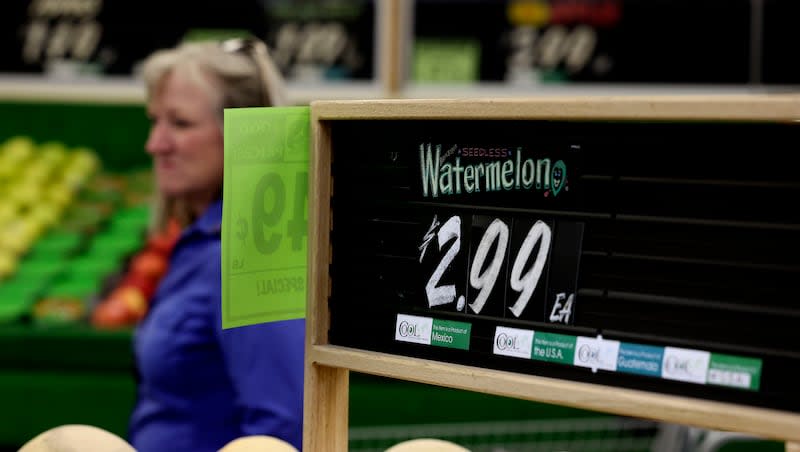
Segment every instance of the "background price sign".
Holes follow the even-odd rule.
[[[309,107],[282,107],[275,108],[226,109],[224,118],[225,166],[222,247],[222,310],[223,328],[305,317],[307,250],[307,209],[309,129]]]

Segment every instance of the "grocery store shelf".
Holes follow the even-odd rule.
[[[142,104],[145,96],[144,86],[140,80],[128,77],[107,77],[99,78],[91,77],[71,79],[51,78],[39,76],[0,75],[0,102],[7,101],[121,104]],[[314,100],[339,100],[384,98],[381,86],[377,83],[367,82],[345,82],[327,83],[289,82],[287,86],[289,102],[294,105],[305,105]]]
[[[652,95],[800,93],[800,85],[689,85],[645,84],[563,83],[514,84],[482,82],[462,85],[446,83],[411,84],[401,90],[399,97],[413,99],[478,98],[507,98],[541,96]],[[39,76],[0,75],[0,101],[64,102],[71,103],[140,104],[144,101],[144,87],[138,79],[127,77],[116,77],[64,79]],[[315,100],[343,100],[378,99],[390,97],[380,83],[367,81],[317,82],[295,82],[287,82],[288,99],[291,105],[306,105]]]
[[[287,83],[287,91],[289,102],[294,105],[306,105],[315,100],[344,100],[373,99],[386,98],[386,94],[378,83],[366,82],[346,82],[320,82],[316,83],[298,82],[291,82]]]
[[[144,96],[144,89],[142,85],[127,77],[82,78],[72,79],[62,79],[37,76],[0,75],[0,101],[66,102],[73,103],[77,102],[119,104],[135,104],[142,103]]]
[[[85,324],[81,324],[47,327],[37,327],[33,325],[19,324],[15,325],[3,325],[0,332],[0,372],[37,370],[55,372],[73,371],[88,372],[113,372],[131,373],[133,368],[132,333],[131,329],[110,330],[100,330]]]

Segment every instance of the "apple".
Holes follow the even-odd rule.
[[[13,252],[18,255],[24,254],[42,231],[41,225],[33,221],[28,218],[20,217],[3,227],[3,231],[0,231],[0,248],[4,248]]]
[[[167,256],[169,255],[174,244],[174,241],[169,237],[165,235],[159,234],[151,234],[147,240],[146,249],[160,254],[163,256]]]
[[[54,225],[58,222],[61,214],[59,205],[49,202],[43,202],[39,204],[33,205],[30,210],[28,216],[43,225],[45,229]]]
[[[147,241],[146,249],[154,251],[159,253],[163,256],[169,256],[181,233],[181,229],[177,221],[170,221],[165,229],[165,230],[150,234]]]
[[[26,232],[30,235],[31,244],[42,235],[42,233],[46,230],[48,226],[45,221],[46,221],[46,217],[42,215],[31,215],[31,210],[20,218],[26,223],[25,228]]]
[[[168,262],[166,257],[154,251],[148,250],[144,250],[136,255],[132,260],[129,271],[155,280],[160,279],[167,270]]]
[[[4,156],[4,154],[0,154],[0,180],[9,178],[17,173],[17,163],[12,161]]]
[[[92,325],[100,329],[118,329],[123,328],[129,325],[129,313],[123,304],[119,302],[104,301],[96,307],[92,313],[90,321]]]
[[[62,164],[65,160],[67,156],[67,149],[62,143],[56,142],[49,142],[39,145],[39,159],[44,162],[46,162],[53,168]]]
[[[141,291],[137,288],[132,286],[121,286],[113,290],[95,309],[91,317],[91,323],[98,328],[112,329],[116,329],[136,324],[146,315],[148,308],[148,303]]]
[[[90,170],[86,168],[76,167],[73,165],[69,165],[62,170],[62,179],[61,183],[76,191],[84,185],[90,176]]]
[[[17,204],[9,201],[5,197],[0,203],[0,227],[1,229],[4,225],[17,218],[19,210]]]
[[[8,251],[4,250],[0,248],[0,281],[11,275],[15,273],[18,267],[18,261],[16,255]]]
[[[46,190],[46,198],[58,206],[62,210],[73,201],[74,193],[73,188],[60,184],[54,184]]]
[[[139,288],[131,286],[123,286],[114,290],[110,296],[114,300],[110,300],[112,303],[120,301],[128,312],[128,317],[133,324],[141,320],[147,312],[148,306],[147,300]]]
[[[139,290],[146,300],[150,300],[154,294],[157,287],[157,281],[154,279],[138,273],[129,272],[124,277],[118,287],[130,286]]]
[[[96,154],[88,148],[81,147],[73,150],[67,164],[68,167],[82,171],[83,173],[87,175],[92,173],[100,167],[100,161]]]
[[[23,179],[35,182],[43,182],[47,180],[53,172],[56,166],[47,161],[40,158],[35,158],[26,163],[24,168]]]
[[[30,206],[40,200],[41,196],[41,190],[40,185],[37,181],[36,183],[25,181],[14,185],[9,191],[8,195],[8,199],[14,201],[23,206]]]
[[[8,139],[3,146],[3,156],[13,162],[20,162],[28,159],[33,154],[35,146],[34,142],[31,138],[24,136],[18,136]]]

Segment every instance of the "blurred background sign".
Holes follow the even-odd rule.
[[[172,46],[183,40],[207,38],[215,39],[251,34],[267,41],[283,73],[290,79],[370,79],[374,76],[373,49],[375,38],[375,8],[371,0],[318,0],[312,1],[258,0],[198,1],[177,0],[168,2],[152,0],[128,1],[77,0],[14,0],[5,4],[0,23],[0,73],[42,73],[65,76],[88,75],[129,75],[135,72],[137,64],[153,50]]]
[[[419,0],[414,3],[413,46],[410,66],[412,80],[416,82],[501,82],[522,86],[555,81],[577,82],[722,84],[797,83],[800,79],[797,60],[789,57],[789,18],[798,17],[800,6],[793,0],[461,0],[457,1]]]

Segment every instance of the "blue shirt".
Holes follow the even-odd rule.
[[[300,319],[221,330],[221,253],[220,233],[222,200],[210,205],[204,215],[184,231],[173,249],[169,270],[160,283],[147,316],[139,325],[134,335],[134,353],[140,377],[137,393],[137,402],[130,421],[129,439],[138,452],[169,451],[216,451],[235,438],[259,434],[279,437],[300,449],[302,440],[303,359],[305,321]]]

